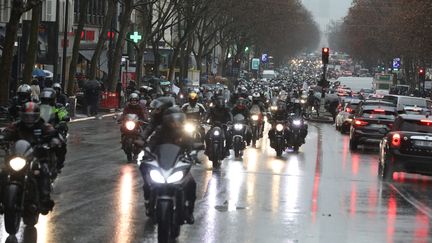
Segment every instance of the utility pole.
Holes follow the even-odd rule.
[[[68,32],[68,28],[69,10],[69,0],[66,0],[65,15],[64,27],[63,44],[63,57],[62,77],[62,82],[61,84],[63,92],[65,87],[66,68],[66,60],[67,52],[68,38],[67,36]],[[70,82],[72,81],[74,80],[70,80]]]

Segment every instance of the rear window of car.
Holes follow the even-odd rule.
[[[398,102],[398,97],[394,96],[384,96],[382,100],[385,101],[390,102],[394,104],[396,106]]]
[[[403,106],[413,106],[422,107],[426,108],[427,107],[425,99],[414,98],[410,98],[400,97],[400,99],[399,103]]]
[[[432,124],[415,120],[404,120],[400,125],[400,126],[399,130],[402,131],[419,132],[426,133],[432,133]]]
[[[396,115],[394,112],[377,109],[373,109],[375,110],[363,110],[361,117],[365,118],[378,119],[395,119]]]

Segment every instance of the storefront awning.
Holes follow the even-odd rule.
[[[98,66],[98,69],[102,71],[107,74],[108,74],[108,63],[107,50],[103,50],[101,54]],[[94,53],[94,50],[80,50],[79,52],[86,60],[91,61],[92,58]]]

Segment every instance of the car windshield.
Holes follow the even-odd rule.
[[[376,109],[374,110],[364,110],[362,114],[361,113],[361,117],[365,118],[378,119],[388,119],[390,120],[395,119],[395,113],[390,111]]]
[[[424,122],[423,122],[416,120],[404,120],[401,124],[399,130],[402,131],[418,132],[427,133],[432,133],[432,124]]]

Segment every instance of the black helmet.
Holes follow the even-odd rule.
[[[39,105],[34,102],[26,102],[22,107],[20,113],[20,118],[23,123],[28,127],[32,127],[39,121],[40,117],[40,109]]]
[[[175,102],[172,97],[160,97],[158,98],[153,100],[150,104],[150,108],[153,109],[152,112],[152,114],[158,114],[173,106]]]
[[[129,96],[129,100],[128,98],[130,104],[133,105],[139,105],[139,102],[140,98],[138,94],[133,92],[133,94],[132,92]]]
[[[221,109],[219,108],[224,108],[225,106],[225,99],[223,97],[219,96],[217,96],[215,104],[215,107]]]
[[[17,92],[18,100],[23,103],[31,101],[31,96],[32,90],[30,85],[26,84],[23,84],[18,87]]]
[[[46,88],[44,89],[43,89],[39,96],[39,97],[41,104],[52,105],[50,106],[55,106],[56,100],[56,91],[52,88]]]
[[[181,129],[186,119],[186,116],[179,107],[175,106],[176,107],[171,107],[166,110],[163,115],[163,127],[166,127],[172,129]]]

